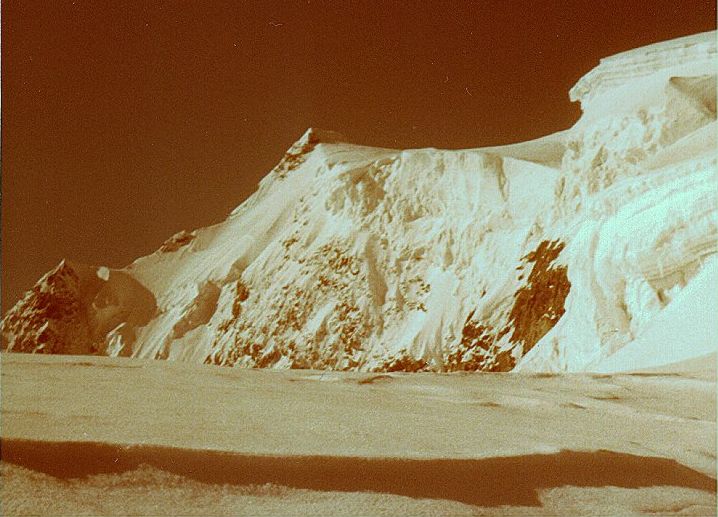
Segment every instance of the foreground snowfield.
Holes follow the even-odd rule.
[[[468,373],[375,374],[343,372],[247,370],[138,359],[2,354],[3,515],[476,515],[714,515],[716,502],[716,354],[648,371],[622,374]]]

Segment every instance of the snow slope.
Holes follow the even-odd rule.
[[[688,357],[697,357],[714,352],[718,341],[718,325],[716,325],[716,307],[718,307],[718,261],[715,257],[706,263],[702,271],[688,287],[680,292],[672,303],[656,317],[640,336],[628,345],[609,357],[602,359],[594,369],[598,371],[613,372],[677,363]]]
[[[0,493],[4,515],[516,515],[538,516],[713,515],[716,507],[716,386],[715,353],[679,373],[579,374],[403,374],[229,369],[175,362],[103,357],[2,354],[2,453]]]
[[[391,371],[512,370],[580,371],[593,368],[622,370],[696,356],[717,348],[710,318],[694,318],[690,333],[664,333],[700,302],[687,300],[715,277],[707,268],[717,249],[718,225],[716,147],[716,33],[704,33],[631,51],[605,59],[571,89],[571,99],[581,102],[583,115],[573,128],[541,139],[502,147],[465,150],[388,150],[351,145],[336,133],[308,130],[261,183],[257,192],[218,225],[172,236],[159,250],[118,271],[63,262],[8,312],[3,321],[3,348],[8,351],[121,355],[253,367]],[[715,297],[707,297],[703,315],[718,310]]]

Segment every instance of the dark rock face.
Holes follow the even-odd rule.
[[[15,307],[9,311],[3,321],[2,334],[2,349],[6,351],[49,354],[67,353],[66,339],[69,335],[73,338],[72,348],[80,352],[87,353],[92,349],[86,309],[80,297],[81,287],[79,273],[64,260],[35,285]]]
[[[415,358],[405,350],[400,352],[400,353],[384,362],[382,365],[374,369],[375,372],[408,372],[431,371],[432,369],[427,361],[423,359],[417,359]]]
[[[446,355],[444,362],[447,371],[506,371],[511,369],[515,364],[512,359],[509,351],[500,351],[497,346],[497,341],[507,334],[510,329],[506,328],[498,330],[483,322],[472,311],[468,316],[463,326],[460,344],[454,351]],[[511,363],[508,368],[503,368],[507,361]]]
[[[509,322],[513,329],[511,341],[522,346],[522,354],[526,354],[558,321],[565,312],[564,303],[571,286],[567,276],[567,266],[552,266],[564,247],[564,243],[555,240],[541,242],[537,249],[524,257],[525,263],[534,263],[526,283],[515,295],[515,301],[509,317]]]
[[[498,329],[487,324],[472,311],[468,316],[463,326],[460,345],[445,357],[444,364],[447,371],[482,371],[503,372],[512,370],[516,364],[517,357],[525,355],[559,320],[565,312],[564,306],[565,300],[570,290],[570,283],[567,277],[567,267],[553,265],[565,246],[562,241],[541,241],[536,249],[523,257],[523,263],[516,269],[523,270],[529,263],[533,265],[524,285],[514,294],[514,303],[508,316],[506,325]],[[510,333],[509,346],[502,339]]]
[[[130,347],[123,353],[130,354],[134,333],[132,329],[147,324],[157,311],[154,295],[124,272],[106,270],[102,276],[98,276],[98,268],[62,261],[57,267],[40,279],[32,289],[5,316],[1,323],[2,335],[2,350],[12,352],[59,354],[108,354],[108,335],[119,326],[123,326],[123,346]]]

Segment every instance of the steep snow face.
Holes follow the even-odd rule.
[[[690,282],[716,250],[718,218],[716,160],[716,92],[715,33],[706,33],[625,53],[603,61],[572,90],[574,97],[579,90],[584,114],[568,137],[550,225],[566,238],[567,247],[560,260],[567,265],[572,288],[566,302],[566,315],[543,339],[541,345],[525,357],[519,369],[584,369],[642,337],[655,319]],[[688,355],[694,344],[688,335],[685,342],[656,342],[654,346],[684,349]],[[714,349],[718,342],[714,332],[702,334]],[[623,369],[644,364],[639,361]],[[645,364],[655,364],[647,356]],[[702,325],[712,327],[708,319]]]
[[[691,332],[682,343],[653,341],[666,318],[679,318],[702,292],[695,284],[713,276],[703,273],[717,250],[715,59],[715,33],[704,33],[606,58],[571,90],[572,99],[580,100],[585,114],[572,129],[534,141],[502,147],[455,151],[427,149],[402,151],[343,144],[341,135],[309,129],[261,183],[258,191],[219,225],[174,235],[154,254],[141,258],[122,271],[63,265],[47,275],[3,319],[3,348],[22,352],[95,353],[255,367],[391,371],[442,370],[552,370],[619,369],[611,358],[629,357],[636,367],[656,364],[655,358],[703,353],[717,342],[711,332]],[[665,355],[658,349],[669,346],[680,352]]]

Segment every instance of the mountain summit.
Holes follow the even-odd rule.
[[[571,99],[581,103],[583,115],[571,129],[536,140],[507,146],[466,150],[389,150],[348,144],[336,133],[309,129],[262,181],[259,190],[218,225],[172,236],[155,252],[119,270],[63,262],[45,276],[3,317],[2,348],[14,352],[118,355],[248,367],[299,368],[376,371],[536,370],[541,371],[621,370],[682,360],[716,350],[713,314],[717,311],[718,229],[716,142],[716,33],[704,33],[630,51],[605,59],[571,89]]]

